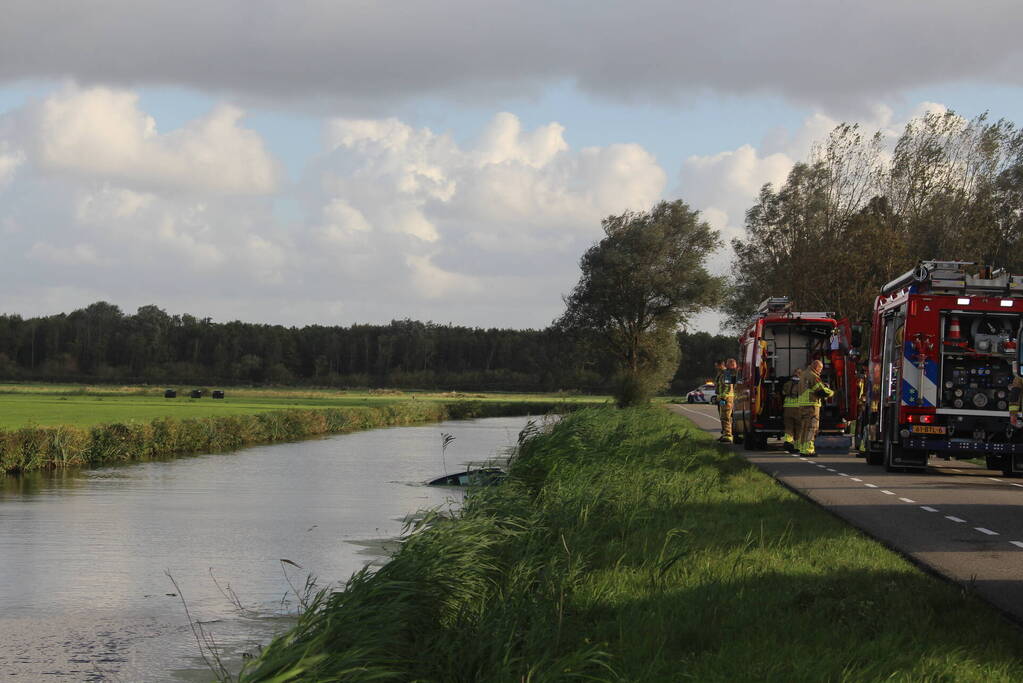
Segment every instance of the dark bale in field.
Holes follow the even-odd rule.
[[[176,398],[177,396],[177,391],[172,389],[166,389],[164,393],[164,397],[167,398]]]
[[[200,398],[204,395],[203,394],[202,390],[197,389],[190,391],[190,398],[196,399]]]
[[[212,392],[212,398],[215,399],[224,399],[225,395],[223,390],[215,390],[213,391]]]

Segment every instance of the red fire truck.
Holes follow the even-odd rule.
[[[843,435],[851,421],[856,419],[857,403],[857,387],[854,364],[848,354],[854,346],[853,329],[848,320],[836,320],[833,313],[819,312],[794,312],[788,297],[773,297],[762,302],[753,320],[739,339],[741,357],[739,375],[736,379],[733,409],[733,434],[750,450],[764,450],[769,438],[784,436],[782,386],[790,379],[797,368],[804,368],[814,360],[820,360],[824,365],[822,379],[836,391],[822,406],[820,425],[821,433],[829,443],[819,449],[849,451],[850,438],[834,439],[834,435]]]
[[[962,459],[984,457],[989,468],[1002,470],[1007,477],[1023,472],[1023,433],[1014,427],[1009,410],[1013,380],[1019,367],[1019,343],[1023,311],[1023,277],[969,262],[947,261],[921,261],[918,266],[885,285],[875,302],[870,343],[867,400],[860,438],[866,441],[868,462],[891,470],[924,468],[931,454]]]

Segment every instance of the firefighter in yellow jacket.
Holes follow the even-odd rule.
[[[800,410],[798,403],[800,378],[802,374],[802,368],[797,368],[791,378],[782,386],[783,406],[783,415],[784,435],[783,446],[787,452],[794,452],[798,450],[794,443],[800,432]]]
[[[1023,428],[1023,420],[1021,420],[1021,407],[1023,407],[1023,379],[1017,373],[1010,385],[1009,400],[1010,424],[1017,429]]]
[[[818,432],[821,401],[834,395],[834,391],[821,381],[820,374],[823,368],[823,363],[819,360],[815,360],[803,371],[799,386],[799,395],[797,401],[800,411],[800,430],[795,444],[801,455],[815,456],[814,440]]]
[[[722,435],[718,441],[728,443],[733,442],[732,425],[732,415],[734,399],[734,383],[725,382],[725,374],[730,372],[734,379],[737,372],[737,360],[730,357],[726,362],[724,372],[720,373],[716,388],[717,394],[716,398],[719,405],[719,416],[721,421]]]
[[[715,360],[714,365],[715,372],[714,381],[715,394],[714,399],[714,405],[718,408],[719,420],[721,420],[722,410],[722,406],[719,395],[723,390],[724,382],[723,378],[725,367],[725,359]],[[724,434],[724,424],[722,420],[721,425],[720,433]]]

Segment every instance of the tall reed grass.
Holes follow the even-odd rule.
[[[455,520],[430,514],[408,532],[389,564],[355,574],[340,591],[321,592],[293,629],[271,643],[240,673],[240,681],[512,681],[961,680],[1023,680],[1021,633],[967,592],[935,580],[828,514],[792,494],[682,420],[658,410],[585,409],[549,426],[525,430],[505,485],[474,491]]]
[[[552,402],[454,402],[449,404],[423,401],[407,401],[378,407],[318,409],[288,409],[248,415],[236,415],[186,419],[159,418],[149,422],[114,423],[83,427],[65,425],[53,427],[31,426],[10,430],[0,430],[0,472],[11,474],[30,471],[128,462],[175,454],[203,453],[235,449],[246,445],[287,441],[374,428],[455,419],[512,415],[544,414],[553,410],[566,410],[572,407]]]

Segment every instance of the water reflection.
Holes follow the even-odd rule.
[[[234,454],[202,456],[85,471],[35,474],[0,479],[0,642],[0,674],[63,680],[145,680],[208,679],[196,658],[197,650],[178,592],[164,572],[171,573],[193,612],[234,655],[268,639],[295,606],[292,584],[301,587],[309,573],[321,583],[342,583],[350,574],[387,552],[386,540],[398,535],[407,515],[422,507],[456,507],[462,494],[456,489],[425,487],[422,482],[443,473],[439,436],[444,431],[457,437],[446,453],[449,469],[498,456],[513,443],[526,418],[493,419],[371,431],[304,442],[252,448]],[[239,612],[224,593],[226,588],[260,619]]]

